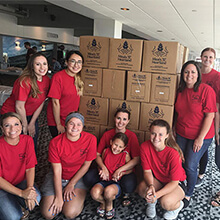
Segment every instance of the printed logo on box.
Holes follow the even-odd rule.
[[[131,54],[132,54],[133,49],[131,44],[130,46],[129,46],[127,41],[126,40],[123,44],[123,46],[120,44],[118,48],[118,52],[124,55]]]
[[[92,70],[87,68],[85,71],[88,75],[88,73],[92,74],[96,74],[97,76],[98,71],[96,70]]]
[[[171,77],[167,76],[159,76],[155,78],[157,79],[155,80],[162,81],[169,81],[170,82],[171,81]]]
[[[102,48],[100,42],[98,42],[97,44],[96,39],[93,39],[92,43],[89,42],[87,46],[87,49],[92,52],[99,52],[101,49]]]
[[[135,73],[132,75],[132,79],[133,78],[141,80],[146,80],[146,75],[139,75]]]
[[[168,51],[166,46],[164,50],[163,45],[161,42],[156,49],[156,47],[155,45],[152,51],[152,54],[157,57],[166,57],[169,52]]]
[[[127,105],[126,102],[123,102],[121,106],[120,103],[116,109],[117,110],[121,108],[124,109],[126,109],[131,112],[132,109],[131,109],[130,105]]]
[[[157,105],[153,110],[152,107],[150,111],[149,112],[149,116],[152,118],[156,118],[157,119],[165,117],[164,116],[163,110],[160,110],[158,106]]]
[[[101,107],[100,106],[99,102],[95,102],[97,101],[93,98],[92,97],[91,102],[89,100],[86,105],[88,108],[88,109],[93,110],[97,110]]]

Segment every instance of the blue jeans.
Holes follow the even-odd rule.
[[[184,155],[185,161],[185,162],[183,165],[184,168],[186,172],[187,180],[187,187],[186,196],[187,196],[191,197],[193,193],[197,179],[197,168],[200,160],[203,155],[208,149],[212,141],[212,137],[211,139],[204,139],[203,145],[199,151],[200,152],[194,152],[193,149],[194,140],[188,139],[181,136],[177,134],[176,137],[176,141],[182,150]]]
[[[0,190],[0,220],[20,220],[22,213],[21,207],[23,207],[26,209],[25,201],[24,199],[20,197],[7,192],[3,190]],[[24,181],[15,186],[21,189],[25,189],[26,187],[26,180]],[[37,198],[38,203],[40,202],[41,198],[41,196],[39,190],[35,187],[36,190],[38,195]]]

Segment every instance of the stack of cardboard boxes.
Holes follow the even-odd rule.
[[[82,72],[82,79],[85,85],[84,96],[81,98],[79,110],[85,117],[85,130],[94,134],[98,137],[101,137],[105,130],[112,128],[114,125],[114,114],[118,108],[127,108],[131,113],[131,119],[128,128],[136,133],[140,143],[148,139],[149,135],[148,131],[150,123],[154,120],[159,118],[167,120],[171,125],[172,123],[177,82],[177,73],[180,73],[183,61],[187,56],[187,48],[185,48],[177,42],[168,42],[148,41],[128,39],[115,39],[102,37],[88,36],[82,36],[80,39],[80,50],[83,55],[85,60]]]

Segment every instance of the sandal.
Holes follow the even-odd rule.
[[[97,213],[99,216],[99,217],[103,218],[105,215],[105,210],[103,209],[99,206],[98,208],[97,206]]]
[[[211,205],[215,207],[220,207],[220,196],[219,192],[214,196],[212,197],[211,201]]]
[[[106,212],[106,214],[105,214],[107,219],[111,219],[114,218],[115,214],[115,210],[113,207],[112,209]]]
[[[123,207],[127,207],[131,205],[131,201],[129,197],[130,196],[124,196],[122,200],[122,205]]]
[[[27,210],[22,210],[22,218],[21,216],[20,220],[27,220],[29,217],[29,211]]]

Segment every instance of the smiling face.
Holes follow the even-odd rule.
[[[77,118],[72,118],[67,122],[66,126],[66,130],[67,138],[73,141],[75,141],[79,139],[80,137],[80,135],[83,129],[83,124],[81,120]]]
[[[202,52],[204,53],[201,55],[202,66],[203,65],[205,67],[212,67],[214,65],[215,55],[210,49],[209,51]]]
[[[110,142],[111,146],[112,153],[114,154],[118,154],[122,152],[125,148],[126,147],[124,143],[121,139],[117,138],[115,140]]]
[[[19,135],[20,135],[22,131],[22,127],[21,123],[19,119],[15,117],[8,117],[3,120],[2,128],[1,126],[2,130],[2,131],[5,137],[5,139],[8,143],[12,142],[16,142],[16,140],[19,140]]]
[[[128,118],[128,114],[123,112],[118,112],[115,118],[115,125],[118,132],[119,132],[119,131],[124,133],[126,131],[126,127],[130,120]]]
[[[165,147],[165,142],[166,138],[168,138],[167,130],[166,127],[154,126],[152,126],[151,129],[151,133],[150,138],[151,142],[157,151],[162,151]]]
[[[198,73],[195,65],[191,64],[187,65],[185,69],[184,68],[183,78],[186,84],[187,88],[193,88],[195,83],[197,82],[198,77]]]
[[[76,54],[72,54],[67,62],[66,61],[67,67],[67,71],[69,75],[74,75],[81,71],[82,67],[82,62],[83,62],[81,57],[80,56]]]
[[[36,76],[39,81],[43,80],[42,79],[42,76],[46,75],[46,74],[48,70],[48,66],[47,59],[43,56],[37,56],[34,60],[33,65],[33,69]]]

